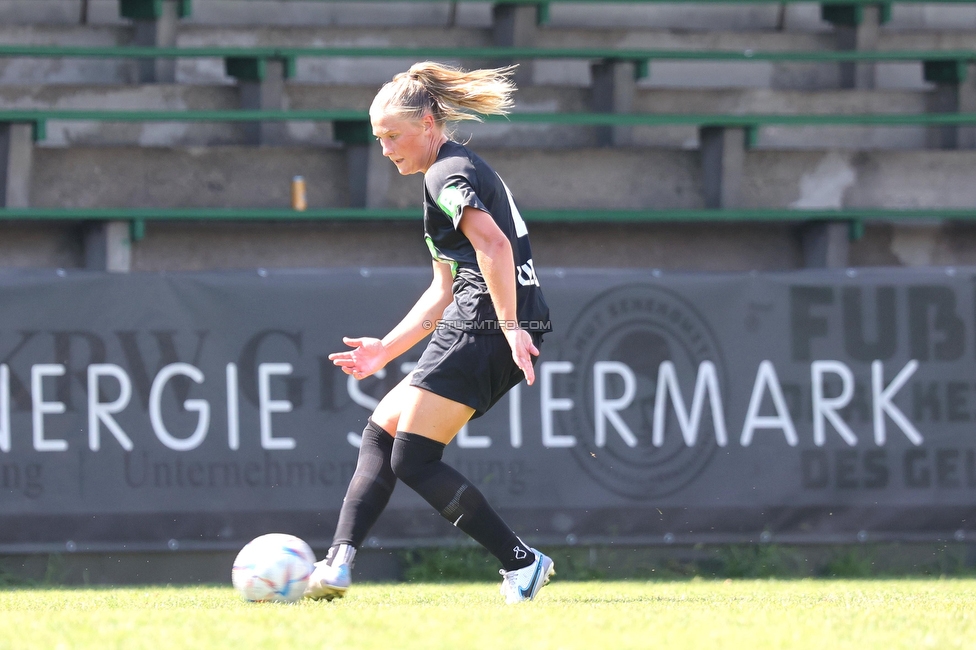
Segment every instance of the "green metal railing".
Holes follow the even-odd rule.
[[[794,127],[815,126],[960,126],[976,124],[976,113],[868,114],[626,114],[600,113],[525,113],[484,117],[486,122],[530,125],[617,126],[649,126],[737,127],[746,129],[748,146],[755,145],[759,128],[767,126]],[[47,121],[152,122],[251,122],[274,121],[317,121],[334,123],[339,140],[349,143],[365,143],[371,138],[367,112],[352,110],[200,110],[180,111],[39,109],[35,110],[0,110],[0,122],[33,124],[35,141],[45,140]]]
[[[213,46],[179,47],[14,45],[0,43],[0,57],[67,58],[226,58],[290,59],[301,58],[388,58],[457,60],[463,59],[544,59],[621,60],[646,61],[663,60],[676,61],[736,61],[816,63],[861,62],[976,61],[976,50],[906,50],[870,51],[860,50],[828,51],[710,50],[679,50],[624,48],[553,48],[482,46],[468,47],[418,47],[396,46],[368,47],[346,46],[296,47],[233,47]]]
[[[976,61],[976,50],[805,51],[733,50],[685,50],[598,48],[479,47],[349,47],[345,46],[307,47],[174,47],[168,48],[121,46],[61,46],[0,44],[0,58],[112,58],[116,59],[185,58],[224,58],[227,75],[247,79],[264,78],[264,62],[272,58],[285,61],[285,77],[295,76],[297,58],[399,58],[413,60],[545,60],[631,61],[637,65],[636,77],[648,77],[650,64],[655,61],[763,62],[770,63],[838,63],[851,62],[870,63],[919,62],[923,64],[923,76],[927,81],[959,83],[965,79],[968,65]]]
[[[559,59],[614,60],[745,61],[818,63],[853,62],[900,62],[958,60],[976,62],[976,49],[948,50],[833,51],[705,50],[679,50],[624,48],[555,48],[486,46],[464,47],[415,47],[399,46],[243,47],[206,46],[186,47],[80,46],[25,45],[0,44],[0,57],[73,58],[281,58],[321,57],[435,59]]]
[[[976,222],[976,207],[970,208],[864,208],[818,209],[766,208],[740,209],[528,209],[521,211],[526,221],[540,223],[681,223],[783,222],[794,223],[824,221],[848,223],[851,240],[862,237],[865,222],[931,221],[935,220]],[[53,208],[0,208],[0,221],[129,221],[131,238],[135,241],[143,239],[147,221],[189,222],[194,221],[238,222],[245,221],[387,221],[421,220],[420,209],[334,208],[309,209],[304,211],[280,208]]]
[[[483,116],[487,123],[506,122],[528,124],[550,124],[592,126],[654,126],[677,125],[753,126],[856,125],[899,126],[920,125],[955,125],[976,123],[976,113],[808,114],[714,114],[662,113],[621,114],[579,112],[573,113],[551,113],[518,112],[503,116]],[[28,122],[53,120],[72,121],[152,122],[315,121],[368,121],[368,112],[357,110],[252,110],[247,109],[174,111],[170,110],[44,109],[1,109],[0,122]]]
[[[976,207],[970,208],[816,208],[672,209],[590,208],[586,209],[525,209],[519,211],[527,221],[551,223],[583,223],[596,221],[622,223],[663,222],[748,222],[860,220],[864,221],[932,219],[976,221]],[[0,208],[0,220],[70,221],[131,219],[169,221],[314,221],[327,220],[366,221],[407,221],[421,219],[422,211],[418,208],[322,208],[299,211],[288,208],[237,208],[217,207],[148,208],[64,208],[29,207],[29,208]]]

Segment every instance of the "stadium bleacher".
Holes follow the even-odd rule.
[[[0,117],[6,181],[3,186],[6,266],[104,266],[107,232],[124,249],[115,270],[313,265],[425,263],[416,223],[419,178],[396,178],[369,142],[363,113],[378,83],[422,57],[477,66],[513,60],[521,64],[519,104],[511,118],[461,128],[505,175],[538,232],[533,239],[541,262],[549,266],[610,265],[723,270],[857,264],[971,263],[972,172],[976,109],[976,3],[652,2],[462,2],[338,3],[325,0],[63,1],[32,3],[0,0],[0,17],[20,28],[0,27]],[[298,215],[287,208],[290,178],[297,173],[308,178],[311,210]],[[378,246],[353,260],[348,243],[373,237]]]

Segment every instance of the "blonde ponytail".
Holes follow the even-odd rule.
[[[439,125],[464,120],[481,120],[480,115],[507,114],[514,103],[512,96],[516,89],[511,79],[515,66],[492,69],[480,69],[468,71],[428,61],[414,64],[407,72],[398,74],[381,88],[372,102],[370,114],[395,114],[408,119],[419,119],[429,112]]]

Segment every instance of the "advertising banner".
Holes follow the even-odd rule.
[[[639,270],[554,270],[538,274],[550,307],[553,331],[545,337],[533,387],[521,384],[483,417],[471,421],[448,448],[444,458],[476,484],[519,534],[531,543],[820,542],[957,539],[976,537],[976,283],[976,269],[868,269],[754,274],[674,274]],[[357,382],[333,366],[327,354],[345,349],[341,337],[383,336],[403,317],[431,280],[429,269],[345,269],[212,273],[132,274],[25,272],[0,277],[0,552],[181,549],[234,549],[262,532],[290,532],[319,547],[329,544],[347,484],[354,472],[360,433],[374,404],[411,370],[423,343],[373,376]],[[450,543],[461,534],[407,487],[400,484],[366,544],[379,547]]]

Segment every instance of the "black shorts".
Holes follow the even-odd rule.
[[[524,372],[515,364],[511,349],[505,336],[501,334],[473,333],[452,328],[436,329],[413,373],[410,384],[451,400],[472,407],[475,411],[472,419],[479,417],[486,412],[513,387],[524,379]],[[543,334],[539,332],[532,332],[533,343],[541,350]],[[537,358],[533,356],[532,361],[534,366]]]

